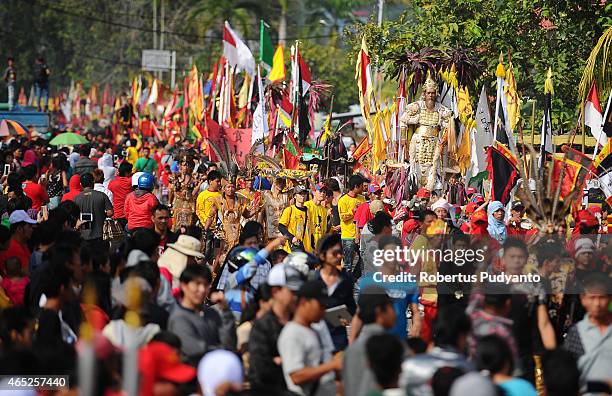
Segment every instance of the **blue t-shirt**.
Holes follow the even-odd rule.
[[[375,276],[376,273],[371,272],[364,275],[358,282],[358,287],[361,294],[365,288],[372,286],[377,286],[382,287],[393,301],[393,306],[396,313],[396,320],[394,328],[389,331],[403,340],[407,338],[407,320],[406,313],[410,304],[414,303],[418,303],[418,288],[415,282],[403,281],[405,282],[383,282],[379,274]]]
[[[507,381],[496,384],[501,388],[502,388],[506,396],[537,396],[537,392],[533,385],[529,382],[521,378],[514,378]]]

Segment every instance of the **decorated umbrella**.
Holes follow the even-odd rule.
[[[52,139],[48,144],[56,146],[63,145],[63,146],[70,145],[77,145],[89,143],[86,138],[78,134],[70,132],[66,132],[58,135]]]
[[[4,119],[0,124],[0,137],[27,135],[28,133],[28,129],[18,122],[13,120]]]

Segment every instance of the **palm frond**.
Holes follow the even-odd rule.
[[[459,86],[465,86],[472,85],[473,82],[481,76],[483,69],[472,50],[460,47],[454,47],[456,48],[451,48],[445,51],[446,57],[441,59],[441,67],[449,69],[454,65]]]
[[[311,83],[309,90],[309,98],[308,109],[310,114],[314,114],[314,112],[319,111],[331,96],[333,86],[324,82],[319,80],[316,80]]]
[[[581,80],[578,89],[580,102],[584,102],[591,86],[594,80],[600,92],[608,92],[612,87],[612,59],[611,55],[612,37],[612,27],[609,27],[602,35],[591,52],[587,60]]]
[[[429,73],[434,77],[448,55],[438,49],[426,47],[418,51],[414,52],[409,51],[398,56],[393,57],[391,60],[395,67],[395,71],[392,77],[399,80],[403,66],[412,80],[410,88],[413,95],[416,95],[417,88],[424,83]]]

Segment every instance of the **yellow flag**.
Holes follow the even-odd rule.
[[[284,80],[286,76],[284,60],[284,54],[282,45],[279,45],[276,50],[273,59],[273,63],[272,68],[268,77],[271,82],[276,82]]]
[[[384,162],[386,158],[386,145],[384,137],[383,132],[384,125],[383,112],[379,112],[372,118],[372,133],[373,137],[372,141],[372,168],[375,173],[380,167],[381,162]]]
[[[455,155],[455,159],[460,169],[461,174],[465,175],[466,170],[468,169],[471,164],[471,144],[470,133],[472,125],[474,125],[473,121],[470,116],[466,122],[462,138],[456,151]]]
[[[326,140],[331,134],[331,121],[330,114],[328,114],[328,115],[325,122],[324,123],[323,130],[323,134],[322,134],[320,139],[319,146],[322,146]]]
[[[504,90],[507,101],[508,115],[510,123],[511,129],[514,130],[520,118],[520,109],[521,101],[517,89],[517,83],[514,75],[512,62],[510,64],[506,72],[506,77],[504,86]]]
[[[469,116],[473,114],[473,109],[471,103],[469,91],[467,87],[459,87],[457,94],[457,105],[460,119],[464,124]]]
[[[248,95],[251,83],[251,78],[248,73],[245,72],[245,76],[244,81],[238,95],[238,109],[240,109],[244,107],[248,104]]]

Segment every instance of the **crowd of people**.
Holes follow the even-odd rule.
[[[58,392],[99,395],[130,394],[130,384],[136,383],[139,395],[468,395],[549,395],[609,394],[612,384],[612,241],[608,234],[606,203],[577,211],[569,221],[546,234],[532,226],[519,199],[507,206],[452,177],[445,192],[421,189],[409,200],[396,202],[384,175],[366,177],[361,173],[323,178],[317,175],[294,179],[262,173],[227,172],[188,143],[172,145],[127,136],[115,144],[109,135],[89,135],[90,144],[57,148],[40,139],[14,139],[3,146],[0,204],[0,375],[67,375],[71,386]],[[445,252],[404,257],[395,252]],[[88,365],[87,347],[95,351]],[[491,281],[498,275],[511,281]]]

